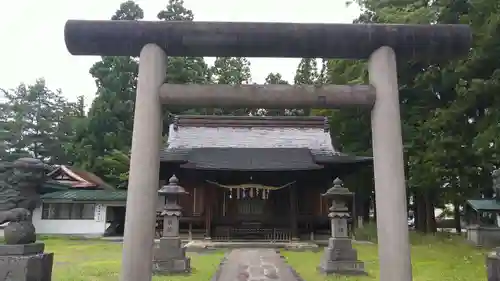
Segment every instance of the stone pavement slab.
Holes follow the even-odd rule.
[[[293,270],[275,250],[271,249],[235,249],[230,252],[225,261],[222,265],[214,281],[301,281]]]

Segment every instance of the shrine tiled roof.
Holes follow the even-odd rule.
[[[196,148],[191,151],[187,159],[187,163],[182,165],[183,168],[187,168],[203,170],[230,170],[247,171],[251,170],[274,171],[314,170],[323,168],[323,166],[316,164],[310,151],[306,148],[212,148]]]
[[[299,117],[293,116],[281,117],[231,116],[178,116],[170,126],[167,151],[209,147],[226,148],[308,148],[314,153],[333,155],[338,153],[332,144],[327,121],[324,117]]]
[[[318,169],[322,167],[319,162],[329,162],[333,159],[341,161],[360,161],[360,158],[344,155],[337,150],[332,143],[327,119],[323,117],[304,117],[290,116],[282,117],[230,116],[178,116],[170,126],[167,144],[161,154],[161,162],[177,162],[184,163],[184,167],[202,169],[225,169],[248,170],[260,169],[265,170],[303,170]]]

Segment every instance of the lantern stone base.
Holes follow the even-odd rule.
[[[345,238],[330,238],[328,245],[324,250],[323,256],[318,267],[318,271],[323,274],[356,275],[365,275],[367,274],[364,268],[364,262],[357,260],[357,251],[353,249],[351,239]]]
[[[33,244],[15,245],[0,245],[0,280],[31,281],[52,281],[53,253],[44,253],[44,243],[31,243]]]
[[[500,248],[495,248],[492,252],[488,253],[487,257],[486,258],[487,276],[487,280],[490,281],[500,281]]]
[[[153,268],[153,272],[157,275],[163,275],[189,273],[191,272],[190,258],[186,256],[186,248],[181,246],[181,241],[180,237],[164,237],[160,239],[159,243],[155,245],[154,251]]]

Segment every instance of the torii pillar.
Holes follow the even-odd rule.
[[[70,20],[65,25],[65,39],[68,50],[74,55],[123,56],[139,56],[140,60],[128,193],[121,281],[150,281],[152,277],[152,255],[154,231],[154,216],[157,197],[161,125],[160,102],[170,106],[217,107],[312,108],[338,108],[350,106],[372,107],[372,124],[375,188],[377,204],[377,225],[380,266],[380,281],[412,281],[407,218],[406,194],[396,64],[396,55],[401,62],[420,59],[429,60],[444,60],[468,54],[471,43],[471,32],[469,27],[464,25],[390,25],[368,24],[330,24],[197,22],[100,21]],[[358,59],[369,59],[369,74],[371,86],[331,86],[247,85],[240,86],[200,85],[174,85],[162,84],[165,77],[165,53],[171,56],[274,57]]]

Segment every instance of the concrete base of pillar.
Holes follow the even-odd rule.
[[[27,281],[52,281],[53,253],[44,253],[44,243],[31,243],[33,244],[17,245],[0,245],[0,273],[7,273],[7,277],[0,274],[0,279],[7,278],[4,280]]]
[[[163,237],[157,245],[155,245],[154,252],[153,267],[153,271],[155,275],[181,274],[191,273],[190,257],[186,257],[186,248],[181,246],[181,241],[180,237]]]
[[[324,250],[323,256],[318,267],[318,271],[323,274],[354,275],[365,275],[367,274],[364,268],[364,262],[357,260],[357,251],[352,248],[351,239],[345,238],[330,238],[328,245]]]
[[[496,249],[488,254],[486,259],[487,275],[487,281],[500,281],[500,248],[496,248]]]

